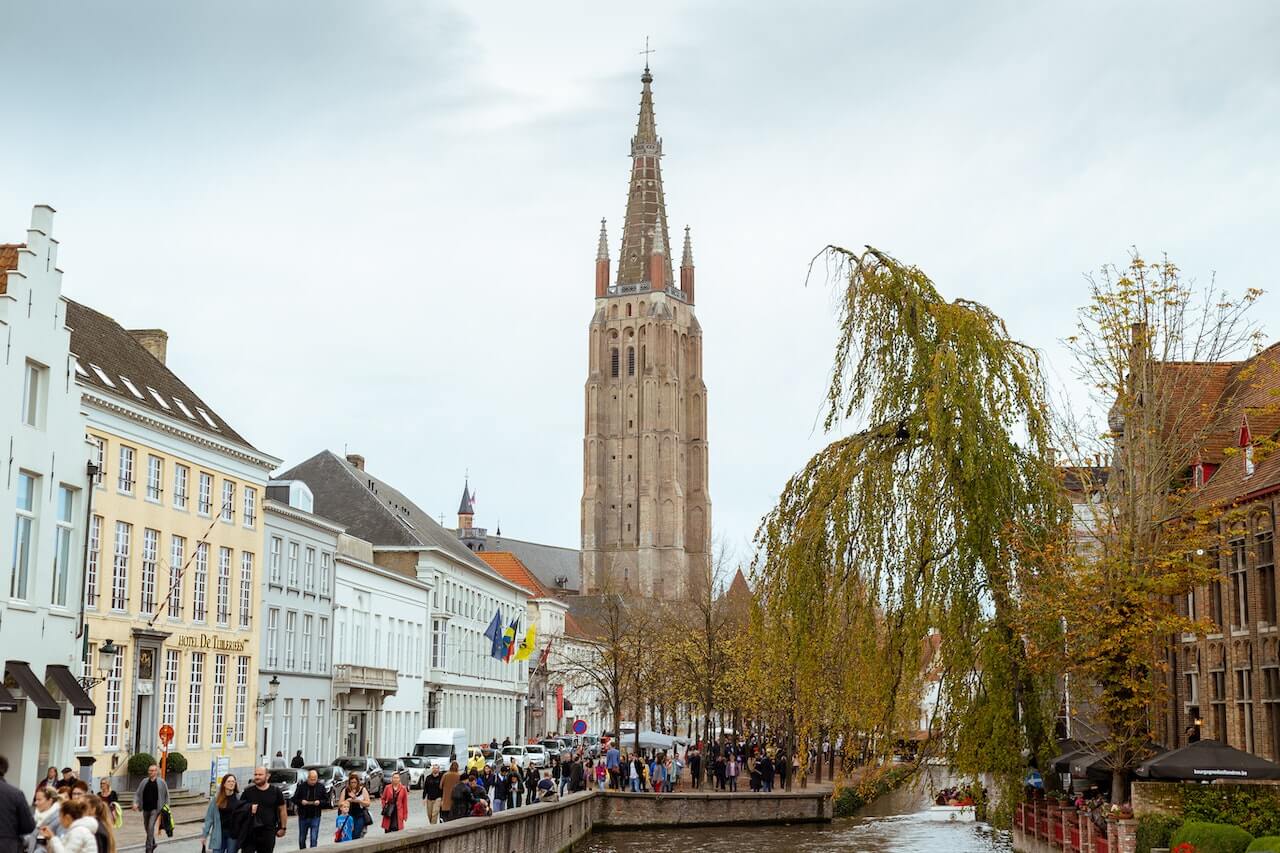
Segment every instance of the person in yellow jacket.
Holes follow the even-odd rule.
[[[478,747],[472,747],[468,750],[470,754],[465,768],[469,771],[474,769],[478,772],[482,772],[486,764],[486,761],[482,752]]]

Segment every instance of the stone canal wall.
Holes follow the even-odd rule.
[[[645,794],[587,792],[568,796],[559,803],[538,805],[502,812],[490,817],[457,820],[431,828],[407,830],[386,836],[374,829],[367,838],[340,845],[353,853],[563,853],[595,830],[637,829],[654,827],[762,824],[831,821],[830,792],[719,795],[698,793],[653,795]]]

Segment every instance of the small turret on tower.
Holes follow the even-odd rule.
[[[692,305],[694,301],[694,263],[691,243],[690,228],[686,224],[685,231],[682,261],[680,271],[680,288],[688,304]]]
[[[596,297],[603,297],[607,295],[610,271],[609,267],[610,263],[606,225],[606,221],[603,217],[601,220],[596,262],[596,276],[595,293]]]
[[[472,528],[474,520],[474,499],[469,489],[469,480],[464,480],[464,490],[461,499],[458,511],[458,528],[463,530]]]
[[[649,279],[653,290],[660,291],[665,289],[665,271],[668,265],[666,243],[662,230],[662,224],[660,221],[653,230],[652,245],[649,261]]]

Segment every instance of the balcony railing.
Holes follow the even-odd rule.
[[[333,679],[334,689],[339,692],[350,692],[354,690],[377,691],[393,694],[398,690],[398,672],[391,668],[344,664],[336,664],[333,668]]]
[[[653,292],[651,281],[642,282],[609,286],[606,291],[607,296],[616,296]],[[685,294],[678,287],[669,286],[661,289],[668,295],[683,302],[687,300]]]

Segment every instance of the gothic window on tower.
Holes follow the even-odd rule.
[[[615,378],[619,377],[619,352],[617,348],[611,348],[611,376]]]
[[[628,376],[635,376],[635,351],[634,347],[628,347],[627,354],[627,372]]]

